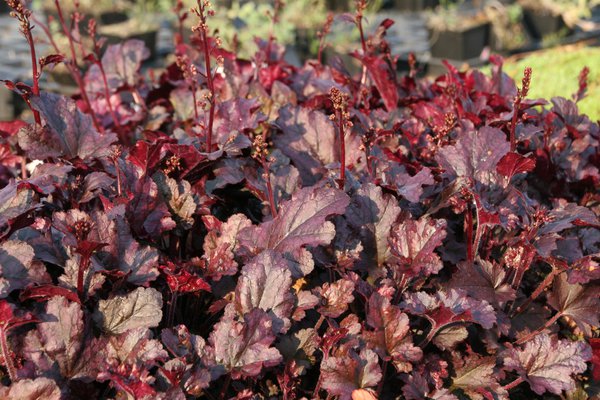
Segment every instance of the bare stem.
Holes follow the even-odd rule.
[[[30,22],[30,18],[32,18],[32,11],[25,7],[24,2],[13,0],[7,0],[8,6],[12,9],[11,16],[15,18],[19,21],[20,31],[25,38],[29,46],[32,68],[32,74],[33,86],[32,91],[34,96],[39,96],[39,79],[38,64],[33,36],[31,32],[33,28]],[[41,125],[41,120],[39,112],[32,107],[28,95],[22,95],[23,98],[33,113],[36,124]]]
[[[513,114],[511,122],[510,131],[510,151],[513,152],[516,150],[516,140],[515,136],[516,128],[517,121],[520,109],[521,99],[519,95],[515,100],[513,108]]]
[[[322,324],[325,320],[325,317],[322,315],[320,315],[320,317],[315,326],[315,331],[318,331]]]
[[[102,76],[104,88],[104,93],[108,108],[112,119],[115,126],[120,132],[121,126],[119,121],[114,110],[110,99],[110,95],[109,91],[108,84],[104,68],[102,62],[99,60],[97,60],[97,64],[100,70]]]
[[[264,178],[266,182],[267,189],[267,193],[270,207],[271,214],[273,218],[276,218],[278,214],[274,198],[274,193],[272,187],[271,180],[268,163],[264,155],[262,157],[262,165],[264,173]]]
[[[94,61],[100,70],[103,82],[105,99],[107,103],[111,117],[115,126],[120,134],[121,130],[121,126],[113,108],[110,98],[110,95],[108,83],[104,67],[101,58],[101,45],[98,43],[96,35],[96,22],[93,18],[88,24],[88,31],[92,39],[93,43],[94,55],[95,53]],[[83,48],[81,51],[83,52]]]
[[[425,339],[423,339],[419,345],[419,347],[424,348],[433,338],[438,331],[439,330],[437,326],[435,324],[431,323],[432,326]]]
[[[80,89],[81,95],[88,108],[95,127],[98,131],[103,132],[104,130],[97,118],[94,112],[89,98],[85,89],[85,85],[77,64],[77,56],[75,50],[73,37],[67,26],[61,9],[59,0],[54,1],[59,18],[59,21],[64,34],[68,39],[71,55],[71,60],[67,64],[72,75]],[[46,27],[45,31],[47,35],[51,36],[49,31]]]
[[[318,380],[315,386],[312,397],[314,399],[318,399],[319,397],[319,392],[321,387],[322,381],[322,377],[320,373],[318,379]],[[321,315],[315,326],[315,332],[319,332],[318,331],[325,320],[325,316]],[[327,350],[327,351],[323,353],[323,361],[327,360],[329,356],[329,350]]]
[[[530,340],[548,328],[552,325],[562,316],[562,312],[558,312],[549,320],[541,327],[532,332],[518,340],[515,344],[522,344]]]
[[[319,377],[317,383],[313,392],[312,398],[315,399],[319,399],[319,393],[322,381],[321,376],[321,374],[319,374]]]
[[[338,110],[338,129],[340,152],[340,189],[344,190],[345,184],[345,172],[346,166],[345,145],[344,120],[342,117],[342,112]]]
[[[524,382],[524,380],[522,377],[518,377],[513,381],[503,386],[503,389],[507,391],[508,391],[514,388],[520,384]]]
[[[269,125],[265,123],[263,126],[263,130],[262,134],[258,134],[254,137],[253,146],[253,152],[252,156],[262,167],[262,173],[261,175],[266,184],[266,193],[265,193],[269,203],[271,215],[274,219],[278,216],[271,179],[270,172],[270,159],[268,159],[268,149],[267,136],[269,132]]]
[[[117,180],[117,192],[119,198],[122,194],[121,185],[121,179],[120,168],[119,168],[117,159],[115,158],[113,162],[114,162],[115,171]]]
[[[66,24],[60,5],[59,0],[55,0],[55,4],[59,18],[60,23],[64,33],[68,40],[71,53],[72,56],[71,61],[76,68],[78,68],[78,66],[74,43],[71,33]]]
[[[473,217],[470,205],[465,212],[465,232],[467,244],[467,261],[472,264],[474,261],[473,237]]]
[[[40,95],[39,84],[39,76],[37,60],[35,46],[31,32],[31,27],[24,32],[25,35],[30,48],[31,61],[32,65],[33,93],[36,97]],[[38,110],[33,110],[34,119],[37,125],[41,125],[41,120],[40,115]]]
[[[322,30],[318,32],[319,42],[318,57],[318,61],[319,65],[322,65],[322,61],[323,52],[326,46],[326,37],[330,31],[333,23],[333,14],[329,13],[325,24]]]
[[[340,174],[339,187],[343,190],[345,186],[345,171],[346,167],[345,146],[345,134],[344,129],[346,126],[350,128],[352,127],[352,123],[350,120],[350,115],[348,111],[348,96],[335,87],[331,87],[329,94],[335,113],[330,116],[330,119],[337,125],[338,131],[338,142],[340,154],[339,156],[340,160]]]
[[[175,40],[174,44],[177,45],[185,42],[183,32],[184,26],[184,22],[187,17],[187,13],[183,13],[184,5],[182,0],[177,0],[175,5],[173,9],[177,17],[177,29],[179,37],[179,41]],[[173,38],[177,39],[177,35]]]
[[[516,309],[514,314],[510,316],[513,317],[519,314],[525,310],[533,300],[534,300],[551,284],[553,280],[555,275],[557,275],[560,271],[556,269],[553,269],[540,284],[534,291],[526,301]]]
[[[215,109],[215,101],[216,95],[211,64],[209,43],[208,38],[207,16],[206,3],[202,0],[197,0],[198,7],[197,14],[200,19],[199,31],[201,36],[204,55],[207,85],[210,93],[209,104],[210,107],[209,112],[209,119],[206,134],[206,152],[212,152],[212,139]]]
[[[270,65],[271,57],[271,52],[272,46],[274,39],[274,28],[278,21],[279,13],[281,9],[282,5],[281,1],[276,0],[274,5],[274,9],[271,18],[271,23],[268,40],[266,52],[266,63]]]
[[[192,93],[194,113],[195,123],[197,124],[199,120],[199,114],[197,98],[196,89],[195,85],[192,85],[191,89]]]
[[[77,291],[79,296],[82,301],[84,300],[84,275],[89,266],[89,261],[90,261],[89,257],[83,257],[82,255],[82,259],[81,261],[78,269],[77,282]]]
[[[362,23],[362,12],[359,12],[356,17],[356,23],[359,30],[360,37],[363,54],[363,56],[366,56],[367,50],[366,42],[363,28]],[[361,86],[365,84],[366,82],[367,70],[365,65],[363,63],[362,69],[361,82]]]
[[[177,292],[172,292],[171,295],[171,300],[169,306],[167,318],[167,327],[172,327],[174,323],[175,310],[177,302],[178,296]]]
[[[21,177],[24,181],[26,178],[27,180],[28,174],[26,166],[27,162],[27,158],[24,156],[22,156],[21,165]]]
[[[362,51],[362,55],[364,58],[367,54],[367,43],[365,38],[364,31],[362,23],[363,19],[363,13],[366,8],[367,4],[367,0],[356,0],[356,4],[357,10],[355,16],[355,23],[359,31],[361,43]],[[363,93],[363,88],[367,81],[367,69],[365,64],[363,62],[362,69],[361,78],[358,89],[357,94],[355,101],[355,106],[358,107],[362,100],[364,92]]]

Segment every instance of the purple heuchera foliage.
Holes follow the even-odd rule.
[[[565,390],[572,390],[576,385],[571,375],[583,372],[587,367],[586,363],[591,357],[591,349],[584,342],[570,342],[566,340],[559,340],[544,333],[537,336],[525,344],[522,349],[508,349],[503,354],[503,363],[507,370],[514,370],[531,385],[532,390],[539,395],[548,392],[558,394]]]
[[[148,77],[141,69],[148,52],[139,40],[108,46],[84,72],[81,91],[71,98],[8,82],[40,115],[41,124],[0,123],[0,397],[22,399],[124,398],[141,399],[237,398],[425,399],[522,399],[593,390],[600,366],[598,350],[600,255],[600,128],[578,111],[576,100],[522,98],[514,109],[517,86],[502,70],[502,59],[493,55],[490,77],[476,70],[461,72],[447,63],[447,72],[433,80],[397,75],[395,61],[384,36],[392,22],[386,19],[352,56],[362,73],[352,76],[339,63],[332,67],[312,60],[298,67],[284,61],[283,48],[274,41],[257,41],[259,51],[248,61],[218,46],[211,34],[200,29],[190,41],[176,43],[176,62]],[[333,104],[329,93],[335,87],[349,99]],[[46,67],[69,59],[57,54],[41,63]],[[345,14],[341,19],[362,25],[361,15]],[[204,49],[210,58],[211,82],[207,79]],[[335,115],[344,115],[343,138],[340,133]],[[576,99],[586,93],[583,82]],[[33,171],[25,164],[36,161]]]

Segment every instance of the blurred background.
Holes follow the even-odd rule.
[[[586,64],[590,69],[589,97],[580,103],[580,107],[595,120],[600,118],[600,65],[600,0],[371,0],[365,13],[366,34],[372,33],[385,18],[395,20],[387,35],[393,54],[398,55],[398,74],[407,72],[409,53],[416,55],[420,75],[434,76],[444,72],[442,60],[446,59],[459,68],[478,67],[485,69],[491,54],[500,54],[507,59],[505,71],[520,80],[524,66],[531,66],[534,71],[530,97],[569,96],[577,87],[577,75]],[[319,45],[318,31],[323,29],[329,14],[333,18],[323,57],[325,63],[339,63],[351,71],[358,71],[357,61],[348,54],[360,48],[359,31],[343,15],[355,12],[355,0],[288,0],[284,2],[272,0],[212,0],[215,16],[209,18],[209,27],[221,39],[223,48],[236,51],[239,57],[251,59],[257,50],[255,38],[267,39],[271,35],[285,48],[287,61],[300,67],[306,60],[316,58]],[[182,21],[176,16],[176,0],[79,0],[78,9],[81,14],[79,34],[83,43],[90,40],[86,33],[87,22],[91,16],[99,22],[98,33],[112,43],[129,38],[143,39],[151,51],[151,58],[144,67],[156,70],[170,63],[175,43],[174,38],[179,29],[186,38],[197,21],[192,14]],[[17,22],[9,16],[4,0],[0,1],[0,78],[27,82],[30,76],[30,62],[27,44],[20,34]],[[35,0],[31,5],[40,23],[47,24],[50,31],[57,33],[60,29],[54,0]],[[43,88],[69,94],[76,89],[65,69],[59,66],[43,77]],[[0,90],[0,121],[16,118],[24,108],[19,99],[2,86]],[[39,55],[53,53],[40,26],[35,29],[39,43]],[[76,8],[73,0],[60,0],[63,13],[70,16]],[[196,3],[186,0],[180,3],[180,16]],[[67,50],[68,43],[58,35],[54,35],[57,47]],[[273,24],[275,14],[279,23]]]

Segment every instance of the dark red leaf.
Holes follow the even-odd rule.
[[[590,338],[589,343],[592,349],[592,356],[591,360],[592,368],[592,377],[596,382],[600,382],[600,338]]]
[[[396,73],[392,67],[383,56],[376,56],[366,55],[361,58],[362,63],[365,65],[379,92],[384,102],[386,109],[391,112],[397,108],[399,99],[399,95],[396,83]]]
[[[423,353],[421,349],[413,345],[409,324],[409,319],[407,315],[401,312],[400,308],[391,304],[390,300],[384,297],[375,291],[369,300],[368,307],[367,323],[374,328],[374,331],[364,331],[363,336],[366,340],[369,347],[374,349],[383,360],[390,358],[399,373],[412,371],[412,364],[421,360]]]
[[[65,57],[63,55],[59,54],[50,54],[52,55],[45,56],[40,58],[39,61],[40,66],[42,69],[50,65],[53,66],[60,63],[64,61]]]
[[[29,287],[22,291],[19,298],[23,301],[32,299],[39,302],[44,302],[55,296],[62,296],[69,300],[73,302],[80,303],[81,301],[77,293],[66,288],[58,286],[50,285],[44,285],[40,286],[33,286]]]
[[[116,135],[108,132],[103,134],[97,132],[92,123],[92,118],[78,109],[74,101],[63,96],[43,92],[40,96],[31,98],[31,105],[39,111],[46,123],[47,129],[43,138],[34,133],[28,134],[22,129],[19,134],[19,143],[24,150],[35,152],[35,158],[43,158],[61,156],[71,159],[78,157],[83,160],[106,157],[111,154],[111,144],[117,140]]]
[[[19,313],[15,314],[12,307],[10,303],[5,300],[0,300],[0,329],[5,333],[15,328],[26,324],[38,322],[39,320],[33,317],[32,313]]]
[[[282,360],[282,356],[276,348],[272,347],[275,337],[272,331],[272,321],[264,311],[256,308],[243,316],[243,320],[238,321],[234,319],[233,308],[229,308],[220,322],[216,324],[213,331],[209,337],[209,342],[214,349],[215,362],[225,368],[235,380],[244,377],[253,377],[259,375],[264,368],[278,365]]]
[[[592,353],[588,344],[582,341],[576,342],[561,340],[543,333],[536,336],[531,340],[524,344],[523,348],[511,348],[502,354],[504,365],[508,370],[514,370],[530,384],[532,390],[539,395],[549,392],[559,395],[564,390],[572,390],[576,385],[571,375],[581,373],[587,369],[586,361],[591,359]]]
[[[372,350],[362,349],[359,353],[347,345],[340,347],[334,351],[333,355],[325,359],[321,366],[321,372],[322,386],[329,394],[337,396],[344,399],[350,399],[353,393],[356,389],[369,388],[375,387],[382,378],[382,374],[381,369],[378,364],[378,357]]]
[[[172,292],[177,293],[197,293],[201,291],[211,291],[211,287],[205,280],[198,276],[193,274],[185,268],[179,268],[174,264],[169,262],[168,264],[160,267],[160,268],[166,276],[167,283]]]
[[[533,154],[526,157],[514,152],[509,152],[502,157],[498,163],[496,167],[496,171],[500,174],[509,178],[510,179],[515,175],[519,173],[529,172],[534,170],[536,165],[535,158]]]
[[[12,121],[0,121],[0,137],[8,137],[13,136],[23,127],[27,126],[26,122],[19,120]]]

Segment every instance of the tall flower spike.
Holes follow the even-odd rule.
[[[19,22],[21,32],[24,36],[28,43],[30,50],[32,69],[32,77],[33,83],[32,92],[34,96],[40,96],[39,85],[39,81],[40,73],[38,69],[38,62],[32,33],[33,27],[30,22],[31,10],[25,7],[22,0],[6,0],[6,2],[11,9],[10,16],[18,20]],[[24,96],[24,99],[31,109],[33,113],[36,124],[41,124],[41,118],[39,112],[31,107],[28,96]]]
[[[329,95],[336,113],[330,116],[330,119],[338,126],[338,143],[340,147],[339,155],[340,161],[340,179],[339,184],[341,189],[343,189],[345,184],[345,128],[350,128],[353,126],[350,120],[350,115],[348,111],[348,102],[349,96],[345,94],[335,87],[331,87]]]
[[[332,25],[334,20],[334,17],[332,13],[328,13],[327,18],[322,30],[317,31],[317,36],[319,40],[318,59],[318,63],[322,66],[322,55],[326,45],[325,39],[331,30]]]
[[[263,169],[262,177],[266,183],[267,191],[267,196],[269,203],[271,214],[274,219],[277,215],[277,210],[274,198],[274,193],[272,187],[270,175],[270,167],[271,161],[268,156],[268,145],[265,139],[265,136],[268,132],[268,125],[264,124],[264,134],[260,133],[254,136],[252,147],[253,152],[252,157],[260,163]]]
[[[520,91],[522,99],[523,98],[525,98],[528,94],[531,81],[532,71],[531,67],[526,67],[524,71],[524,75],[522,81],[522,87]]]
[[[206,134],[206,152],[212,152],[212,139],[216,100],[216,94],[210,56],[217,46],[212,46],[209,42],[207,19],[208,16],[214,16],[214,11],[209,0],[197,0],[197,7],[191,9],[191,12],[199,18],[199,22],[191,28],[193,32],[198,32],[200,36],[204,55],[205,67],[205,76],[210,95],[207,99],[209,104],[209,119],[205,130]]]
[[[588,80],[590,69],[586,65],[580,72],[578,79],[578,91],[572,96],[574,101],[577,102],[581,100],[585,97],[587,90],[588,84]]]
[[[111,95],[109,90],[108,81],[102,60],[102,51],[103,40],[98,40],[97,33],[97,27],[95,19],[91,18],[88,23],[87,30],[93,44],[93,54],[94,52],[93,62],[99,69],[102,79],[105,100],[115,127],[121,136],[121,125],[111,101]],[[75,19],[79,18],[79,12],[74,12]],[[78,22],[74,25],[78,26]]]
[[[528,94],[531,81],[532,71],[531,67],[526,67],[524,71],[524,75],[522,81],[522,87],[517,90],[517,95],[515,98],[513,105],[513,114],[510,129],[510,148],[511,152],[516,151],[516,126],[519,116],[520,112],[520,108],[522,101]]]
[[[190,61],[188,56],[184,54],[181,56],[177,56],[176,60],[176,64],[181,71],[184,78],[189,87],[192,94],[195,122],[197,122],[199,118],[198,104],[199,104],[196,94],[197,92],[197,77],[198,73],[196,65]]]
[[[184,28],[184,22],[187,18],[188,14],[185,10],[184,4],[182,0],[177,0],[175,6],[173,7],[173,11],[177,17],[177,35],[175,35],[175,45],[183,44],[184,40],[183,30]]]

